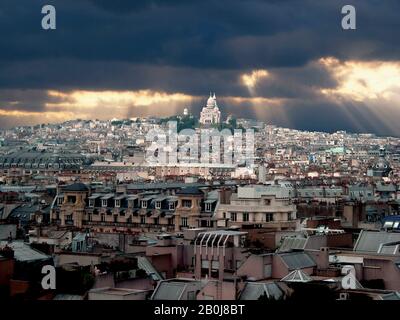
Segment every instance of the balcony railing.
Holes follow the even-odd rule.
[[[174,225],[154,224],[129,223],[127,222],[123,223],[119,222],[115,222],[95,221],[91,221],[83,220],[83,225],[90,226],[101,226],[116,227],[137,228],[149,228],[156,229],[167,228],[167,230],[169,230],[173,231],[175,227]]]

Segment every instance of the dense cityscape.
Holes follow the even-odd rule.
[[[264,300],[272,301],[313,299],[318,300],[400,300],[400,139],[367,133],[303,131],[280,127],[254,119],[237,118],[230,114],[221,113],[215,92],[205,98],[200,115],[191,113],[191,105],[173,117],[141,117],[106,120],[71,120],[60,123],[21,126],[0,130],[0,296],[4,299],[31,300]],[[251,165],[238,163],[200,162],[196,159],[171,163],[149,163],[145,155],[150,145],[147,134],[152,130],[165,130],[171,121],[176,121],[179,132],[184,129],[200,130],[251,130],[254,134],[254,152]],[[57,287],[46,290],[42,284],[42,268],[49,265],[56,268]]]

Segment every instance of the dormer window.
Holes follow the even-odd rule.
[[[94,199],[89,199],[89,207],[94,207]]]
[[[170,202],[169,205],[169,210],[174,210],[175,208],[175,203],[174,202]]]
[[[211,212],[212,206],[212,204],[210,203],[206,203],[205,206],[205,211],[207,212]]]
[[[120,199],[116,199],[115,202],[115,207],[119,208],[121,206],[121,202]]]
[[[141,203],[141,207],[143,208],[147,208],[147,201],[146,200],[142,200]]]
[[[157,209],[161,209],[161,201],[156,201],[155,208]]]
[[[192,206],[192,200],[185,199],[183,200],[182,201],[182,207],[187,208],[191,208]]]
[[[76,202],[76,196],[68,196],[67,198],[67,202],[70,204],[75,204]]]
[[[102,199],[102,207],[107,207],[107,200],[106,199]]]

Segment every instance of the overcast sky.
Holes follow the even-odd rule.
[[[119,0],[46,0],[1,0],[0,8],[0,127],[48,122],[59,122],[73,118],[95,119],[122,118],[151,115],[166,116],[182,112],[186,106],[196,115],[205,103],[210,91],[215,92],[224,118],[229,114],[239,117],[257,118],[272,124],[305,130],[371,132],[383,135],[400,135],[400,0],[307,1],[295,0],[214,0],[123,1]],[[344,31],[341,26],[341,7],[346,4],[355,5],[357,12],[357,30]],[[41,26],[41,7],[46,4],[53,4],[57,11],[57,30],[43,30]]]

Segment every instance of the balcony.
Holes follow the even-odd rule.
[[[144,228],[157,229],[166,228],[168,232],[169,231],[174,231],[175,226],[173,225],[152,224],[131,223],[125,222],[127,223],[115,222],[96,221],[92,221],[84,220],[82,222],[84,226],[98,226],[115,227],[136,228]]]

